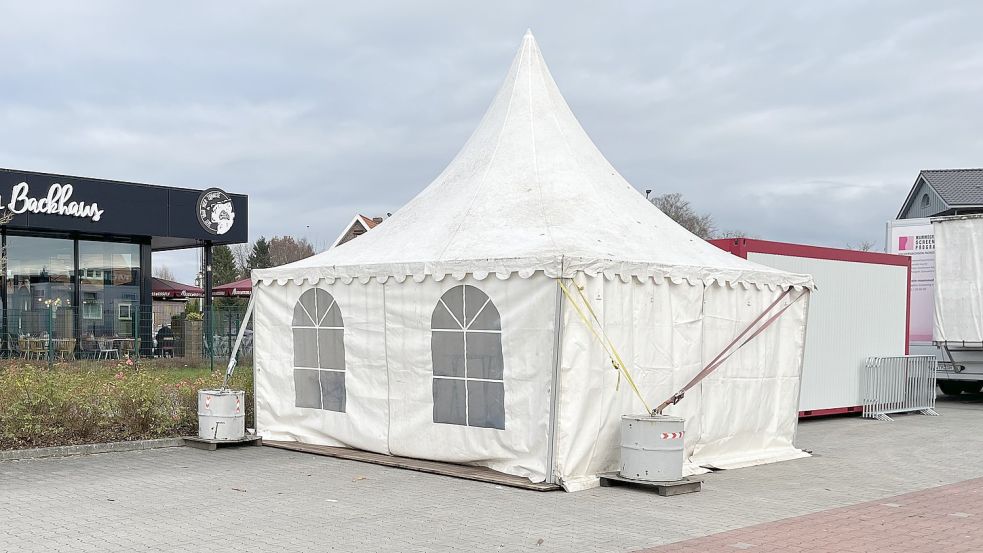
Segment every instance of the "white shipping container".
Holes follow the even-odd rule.
[[[757,263],[783,270],[812,275],[818,288],[810,300],[800,397],[800,416],[812,416],[844,412],[861,412],[860,385],[861,368],[867,357],[904,355],[907,351],[910,259],[905,256],[808,246],[738,238],[713,241],[718,247]]]

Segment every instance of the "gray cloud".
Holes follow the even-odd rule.
[[[194,187],[219,186],[251,196],[251,235],[298,234],[327,245],[357,211],[372,215],[394,211],[438,174],[468,137],[497,88],[527,27],[533,27],[555,78],[589,134],[617,168],[640,189],[683,192],[697,208],[712,213],[722,228],[741,229],[764,238],[837,246],[864,240],[882,241],[884,222],[895,214],[919,168],[980,166],[983,80],[983,37],[977,32],[983,6],[974,2],[855,2],[791,3],[776,1],[739,4],[713,2],[663,3],[510,2],[318,3],[289,2],[149,3],[101,2],[44,4],[2,3],[0,95],[0,166]],[[194,278],[194,252],[161,256],[185,281]]]

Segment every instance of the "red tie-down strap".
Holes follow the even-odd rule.
[[[664,409],[679,402],[683,398],[684,394],[726,361],[731,356],[766,329],[790,307],[806,294],[808,290],[803,290],[797,297],[771,316],[747,338],[741,341],[755,326],[785,298],[792,292],[791,287],[786,290],[755,319],[705,367],[686,385],[651,412],[660,416]]]

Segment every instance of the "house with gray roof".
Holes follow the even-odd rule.
[[[897,219],[907,219],[973,213],[983,213],[983,169],[946,169],[942,170],[921,170],[898,215]]]

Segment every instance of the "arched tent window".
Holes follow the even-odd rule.
[[[344,329],[342,316],[338,305],[327,291],[320,289],[312,289],[303,293],[295,305],[292,323],[294,358],[294,378],[297,407],[322,409],[332,411],[345,412],[346,403]]]
[[[437,303],[432,316],[433,408],[434,423],[442,423],[501,429],[505,429],[502,334],[499,312],[487,295],[477,288],[469,285],[461,285],[448,290]]]

